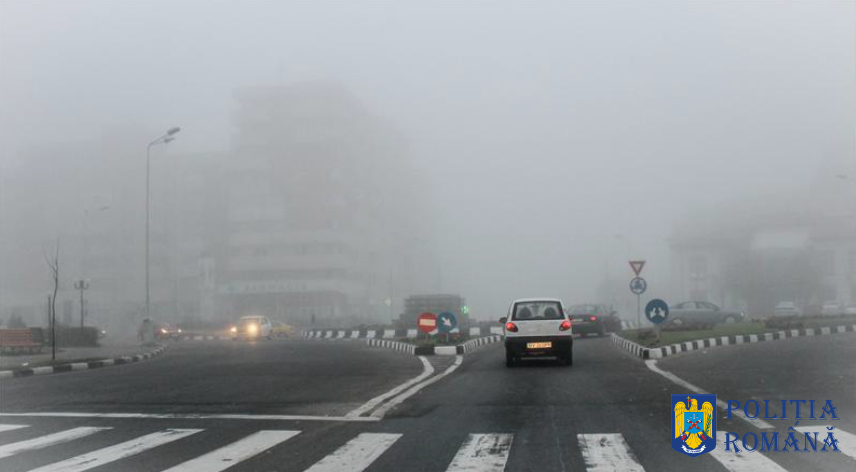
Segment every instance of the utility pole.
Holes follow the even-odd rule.
[[[84,295],[84,291],[89,288],[89,280],[82,279],[74,283],[74,288],[80,291],[80,328],[83,329],[84,328],[85,306]]]

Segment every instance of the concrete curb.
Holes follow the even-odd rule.
[[[73,371],[93,369],[107,366],[134,363],[155,357],[163,353],[168,347],[164,345],[152,351],[132,356],[124,356],[115,358],[84,362],[64,364],[53,366],[34,367],[34,368],[0,371],[0,378],[23,377],[60,373]]]
[[[856,325],[840,325],[835,327],[810,328],[786,330],[770,333],[714,337],[690,341],[654,348],[647,348],[613,333],[611,335],[613,343],[628,351],[635,356],[644,359],[658,359],[678,354],[712,347],[775,341],[797,337],[820,336],[856,331]]]
[[[376,339],[417,338],[417,329],[397,329],[387,328],[385,329],[312,329],[303,331],[302,336],[308,339]],[[472,327],[467,330],[470,336],[495,335],[501,335],[503,329],[500,325],[488,328]]]
[[[367,346],[388,348],[394,350],[412,355],[453,355],[464,354],[486,345],[501,341],[502,336],[496,335],[490,335],[466,341],[462,344],[453,346],[428,346],[420,347],[409,343],[380,339],[367,339]]]

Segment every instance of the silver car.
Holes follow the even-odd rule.
[[[741,312],[726,310],[712,303],[704,301],[686,301],[670,307],[668,321],[675,324],[690,323],[699,323],[710,324],[742,322],[745,318],[745,314]]]

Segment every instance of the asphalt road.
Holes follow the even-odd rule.
[[[799,427],[834,425],[849,453],[769,452],[727,456],[718,445],[718,456],[689,457],[671,450],[670,395],[690,393],[603,338],[577,340],[573,368],[547,362],[506,369],[500,344],[466,355],[458,367],[454,357],[436,356],[427,365],[415,357],[367,347],[359,341],[293,341],[250,344],[223,342],[179,343],[162,357],[139,364],[36,378],[3,379],[0,385],[0,471],[9,472],[32,470],[160,471],[168,469],[196,471],[445,471],[582,471],[631,470],[684,471],[764,470],[769,471],[852,470],[856,464],[853,398],[856,385],[852,361],[856,356],[856,335],[842,334],[820,338],[722,348],[690,353],[661,361],[656,366],[723,399],[777,398],[833,399],[842,421],[804,421]],[[741,419],[726,420],[719,410],[719,431],[785,433],[794,422],[774,422],[769,431]],[[60,417],[56,412],[98,413],[102,416]]]

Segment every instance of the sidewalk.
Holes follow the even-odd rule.
[[[125,356],[132,356],[152,351],[157,345],[145,346],[135,342],[104,339],[99,347],[77,347],[57,348],[56,361],[51,362],[51,346],[46,346],[40,354],[31,354],[13,355],[6,353],[0,354],[0,370],[13,370],[21,368],[29,368],[59,364],[90,361]]]

